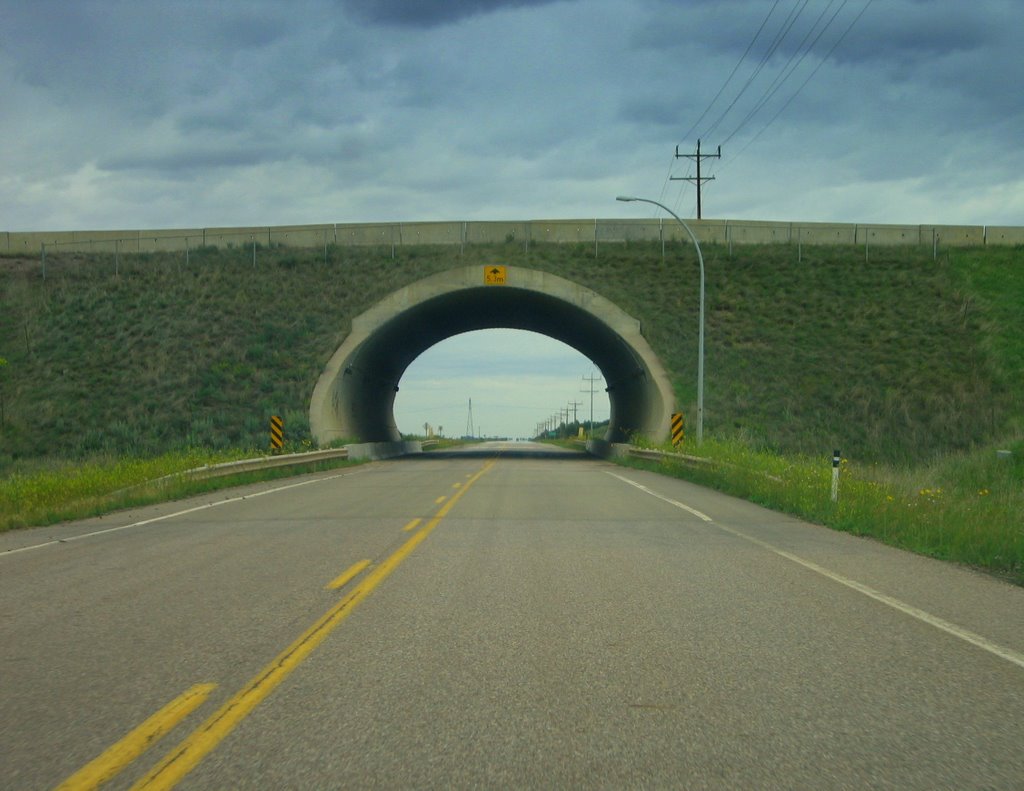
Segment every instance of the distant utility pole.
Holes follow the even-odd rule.
[[[468,404],[468,416],[467,421],[466,436],[471,438],[475,436],[473,421],[472,406],[472,401],[470,397]]]
[[[696,184],[697,192],[697,220],[702,219],[702,184],[707,181],[715,180],[715,177],[701,177],[701,163],[703,159],[714,158],[721,159],[721,146],[718,146],[716,154],[701,154],[701,142],[698,138],[697,145],[696,154],[680,154],[678,144],[676,147],[675,158],[687,158],[696,161],[696,177],[670,177],[670,180],[684,180]]]
[[[577,407],[582,406],[582,402],[574,401],[569,401],[568,406],[572,409],[573,419],[573,423],[578,422],[577,417]]]
[[[602,378],[601,376],[592,375],[590,376],[583,376],[582,380],[589,383],[589,388],[581,391],[590,393],[590,427],[588,435],[591,439],[593,435],[594,414],[593,410],[594,406],[594,391],[595,393],[594,383]]]

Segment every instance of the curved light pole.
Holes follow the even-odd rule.
[[[688,234],[696,249],[698,256],[700,271],[699,311],[698,385],[697,402],[697,440],[698,444],[702,443],[703,433],[703,403],[704,381],[704,335],[705,313],[705,274],[703,256],[697,239],[687,224],[668,207],[654,200],[630,196],[618,196],[616,200],[627,202],[642,202],[651,204],[659,207],[675,218]]]

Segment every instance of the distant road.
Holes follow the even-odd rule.
[[[72,777],[82,788],[109,778],[104,788],[266,789],[359,788],[769,788],[1024,789],[1024,590],[971,572],[805,523],[690,484],[529,443],[493,443],[470,451],[431,454],[253,486],[61,526],[0,534],[0,789],[49,789]]]

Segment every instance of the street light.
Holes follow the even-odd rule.
[[[677,220],[687,233],[695,246],[698,256],[700,272],[699,316],[698,384],[697,421],[697,441],[699,445],[702,441],[703,433],[703,402],[704,380],[704,340],[705,308],[705,276],[703,256],[697,239],[687,224],[669,208],[661,203],[650,199],[630,196],[618,196],[616,200],[626,202],[643,202],[657,206],[666,211]]]

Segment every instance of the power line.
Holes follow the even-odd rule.
[[[761,136],[788,107],[812,79],[846,37],[867,10],[874,0],[866,0],[865,4],[817,65],[804,81],[771,118],[738,152],[723,164],[729,165],[734,161]]]
[[[700,136],[709,137],[717,128],[754,81],[774,54],[808,4],[810,0],[802,0],[802,4],[798,8],[796,3],[783,22],[774,39],[756,67],[742,87],[739,92],[711,126]]]
[[[594,413],[594,394],[595,390],[594,383],[602,378],[601,376],[597,376],[592,373],[590,376],[582,376],[583,381],[589,382],[589,386],[588,390],[583,390],[580,392],[589,392],[590,396],[590,418],[588,438],[593,439]]]
[[[828,4],[808,30],[803,39],[794,51],[785,65],[752,108],[731,133],[723,140],[723,144],[727,144],[774,96],[789,79],[811,52],[818,42],[850,0],[844,0],[805,49],[804,45],[814,32],[836,0],[829,0]]]
[[[774,0],[773,4],[742,55],[735,65],[727,78],[705,109],[687,132],[683,135],[683,139],[689,139],[703,120],[714,104],[722,94],[748,55],[781,0]]]
[[[736,63],[729,75],[700,115],[687,132],[683,135],[681,139],[691,139],[694,132],[720,97],[750,52],[781,0],[775,0],[742,55]],[[659,202],[663,202],[671,180],[671,173],[675,158],[670,160],[665,179],[658,198]],[[685,192],[685,187],[681,186],[676,201],[675,207],[678,208]]]
[[[674,156],[669,160],[668,170],[659,197],[659,202],[663,202],[665,194],[670,184],[672,167],[675,160]],[[652,207],[652,212],[657,212],[656,207]],[[653,213],[652,216],[656,216]]]

